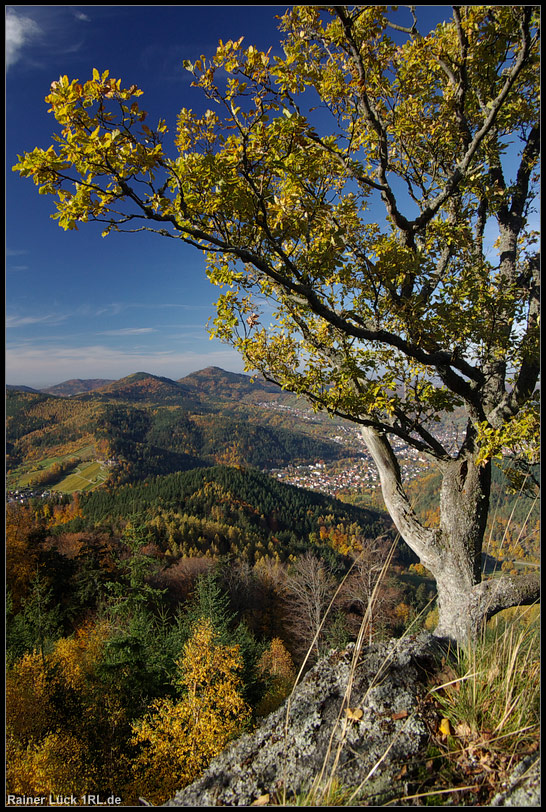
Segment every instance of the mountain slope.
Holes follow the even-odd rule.
[[[50,387],[39,390],[44,393],[63,397],[67,397],[93,391],[114,382],[112,379],[71,379]]]
[[[348,452],[323,434],[313,434],[313,425],[302,420],[292,411],[276,412],[274,406],[293,402],[283,392],[263,382],[254,383],[247,377],[209,368],[179,381],[140,372],[100,387],[66,397],[57,395],[10,390],[6,391],[8,487],[30,486],[45,479],[52,484],[48,469],[54,466],[58,476],[52,487],[60,491],[77,489],[77,480],[71,475],[66,487],[62,474],[69,459],[71,471],[81,475],[83,488],[89,490],[107,481],[117,484],[208,464],[233,464],[264,468],[339,458]],[[91,467],[78,469],[80,461]]]
[[[121,401],[129,403],[169,404],[191,406],[195,404],[188,389],[180,383],[165,377],[156,376],[145,372],[138,372],[93,390],[90,396],[101,401]]]
[[[293,398],[281,391],[280,387],[258,378],[252,378],[247,375],[228,372],[217,367],[209,367],[182,378],[177,382],[185,386],[194,395],[222,402],[231,401],[244,401],[249,403],[281,397]]]
[[[113,491],[106,489],[90,493],[81,502],[85,523],[94,526],[130,519],[145,527],[162,550],[169,549],[174,556],[204,554],[211,550],[216,554],[233,554],[253,562],[267,554],[286,560],[292,555],[300,555],[313,547],[317,553],[336,560],[336,550],[375,539],[393,528],[390,519],[384,512],[349,505],[332,497],[281,483],[261,472],[224,466],[214,466],[145,479],[141,482],[123,486]]]

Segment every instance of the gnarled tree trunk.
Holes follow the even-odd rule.
[[[482,546],[488,514],[491,482],[491,463],[478,466],[469,450],[458,459],[443,462],[439,528],[428,528],[423,526],[416,515],[403,488],[399,466],[386,436],[369,427],[364,427],[362,434],[378,469],[385,504],[401,536],[432,574],[436,581],[439,618],[435,632],[436,636],[460,642],[474,639],[487,619],[503,608],[533,602],[539,598],[540,580],[536,574],[515,577],[505,576],[482,581]]]

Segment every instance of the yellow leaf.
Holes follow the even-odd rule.
[[[350,709],[352,708],[346,708],[346,714],[347,718],[352,721],[360,721],[363,716],[363,710],[360,708]]]
[[[441,732],[443,736],[447,737],[447,736],[451,735],[451,728],[449,720],[445,718],[443,718],[440,723],[439,728],[439,732]]]
[[[251,803],[251,806],[260,806],[265,805],[269,803],[270,798],[269,794],[265,794],[260,796],[257,800]]]

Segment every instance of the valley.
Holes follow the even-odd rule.
[[[312,411],[306,404],[269,383],[211,367],[176,381],[139,372],[118,381],[70,381],[37,393],[9,387],[7,394],[7,483],[11,499],[17,490],[20,498],[45,491],[66,494],[141,479],[151,474],[165,474],[210,464],[235,464],[266,471],[279,480],[333,495],[345,489],[367,485],[373,490],[377,486],[375,469],[355,425]],[[399,442],[396,446],[403,462],[406,477],[419,476],[428,465],[415,451]],[[447,445],[456,437],[456,424],[441,425],[438,438]]]
[[[435,581],[398,536],[384,507],[374,468],[356,427],[306,408],[300,400],[264,382],[210,368],[176,381],[139,372],[118,381],[68,381],[44,393],[8,387],[6,394],[7,503],[6,508],[6,587],[7,714],[12,728],[7,763],[13,774],[34,775],[36,762],[56,783],[67,768],[71,788],[76,775],[82,795],[99,774],[105,796],[117,791],[127,805],[137,805],[143,796],[166,800],[164,784],[155,786],[157,759],[143,772],[138,738],[165,708],[169,740],[187,743],[187,730],[175,728],[188,694],[180,677],[195,668],[214,683],[218,661],[229,665],[235,700],[253,727],[285,700],[300,668],[306,669],[330,650],[353,643],[363,629],[367,640],[379,641],[435,626]],[[539,563],[538,505],[511,495],[500,467],[494,469],[494,499],[483,566],[489,576]],[[438,522],[439,474],[410,448],[397,445],[411,502],[425,524]],[[444,444],[456,440],[457,423],[446,420],[435,427]]]
[[[83,503],[104,492],[112,502],[119,501],[122,489],[166,477],[210,469],[219,466],[266,475],[272,490],[277,483],[381,512],[385,511],[376,470],[356,425],[313,411],[305,402],[267,382],[209,367],[177,381],[140,372],[114,382],[101,379],[68,381],[40,392],[8,387],[6,397],[7,503],[21,504],[61,502],[80,496]],[[491,547],[503,560],[516,558],[537,560],[536,537],[539,506],[511,496],[502,474],[496,469],[490,532]],[[428,521],[437,521],[439,479],[437,470],[414,449],[395,439],[393,444],[401,464],[402,474],[419,513]],[[456,413],[444,417],[434,426],[437,438],[448,448],[456,444],[461,425]],[[515,526],[509,519],[515,514],[518,520]]]

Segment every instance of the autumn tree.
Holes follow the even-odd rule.
[[[13,612],[19,611],[29,593],[31,581],[37,570],[40,544],[43,540],[45,533],[42,525],[32,508],[14,503],[10,503],[6,505],[5,522],[5,569],[6,587],[10,595]]]
[[[386,562],[390,560],[389,550],[391,546],[387,540],[381,538],[364,546],[360,552],[354,555],[353,565],[340,590],[339,600],[350,612],[358,618],[358,626],[365,622],[366,635],[371,644],[375,632],[385,626],[394,618],[394,606],[401,601],[401,591],[391,581],[387,575],[388,569]]]
[[[257,706],[256,711],[257,716],[265,716],[277,709],[286,698],[294,686],[297,675],[291,655],[280,638],[273,638],[267,649],[263,653],[258,663],[258,669],[268,682],[268,689]]]
[[[539,362],[539,267],[530,214],[536,192],[539,151],[539,15],[537,6],[452,6],[452,17],[432,31],[423,29],[411,6],[407,25],[387,6],[294,6],[281,19],[282,57],[233,41],[221,42],[214,56],[184,63],[212,107],[199,115],[185,108],[179,113],[174,154],[165,147],[166,123],[150,128],[137,101],[142,91],[96,71],[85,84],[63,76],[52,84],[46,100],[62,128],[53,145],[24,154],[14,169],[34,180],[42,194],[56,195],[59,226],[69,230],[88,220],[102,223],[103,231],[154,231],[204,251],[210,280],[222,288],[213,333],[238,347],[250,369],[309,399],[313,404],[357,423],[379,470],[384,501],[401,535],[436,579],[439,608],[438,635],[461,639],[501,608],[538,598],[537,575],[481,580],[481,550],[489,506],[492,459],[505,453],[535,459]],[[398,439],[432,459],[442,476],[439,522],[424,527],[409,502],[392,441]],[[467,421],[459,444],[449,448],[436,428],[437,415],[459,408]]]
[[[296,642],[297,647],[304,653],[311,650],[317,657],[324,649],[324,642],[329,621],[327,614],[337,586],[336,580],[325,564],[310,552],[297,559],[287,574],[283,587],[287,607],[286,618],[286,625]]]
[[[250,716],[250,709],[242,697],[241,669],[242,663],[238,646],[221,645],[210,620],[203,618],[196,625],[192,635],[184,647],[182,656],[178,662],[177,684],[182,695],[179,699],[166,698],[154,702],[148,715],[133,725],[133,743],[140,748],[140,753],[134,763],[136,782],[147,799],[160,804],[176,791],[196,778],[214,757],[222,751],[230,739],[242,731]]]
[[[94,672],[104,638],[104,628],[89,626],[78,631],[74,638],[60,638],[48,655],[36,649],[27,653],[7,668],[6,675],[6,775],[8,792],[27,795],[84,793],[92,785],[108,788],[108,779],[119,780],[119,763],[124,761],[119,751],[114,751],[115,737],[120,718],[113,710],[117,705],[115,696],[109,696],[102,686],[97,686]],[[107,758],[115,755],[113,769]]]

